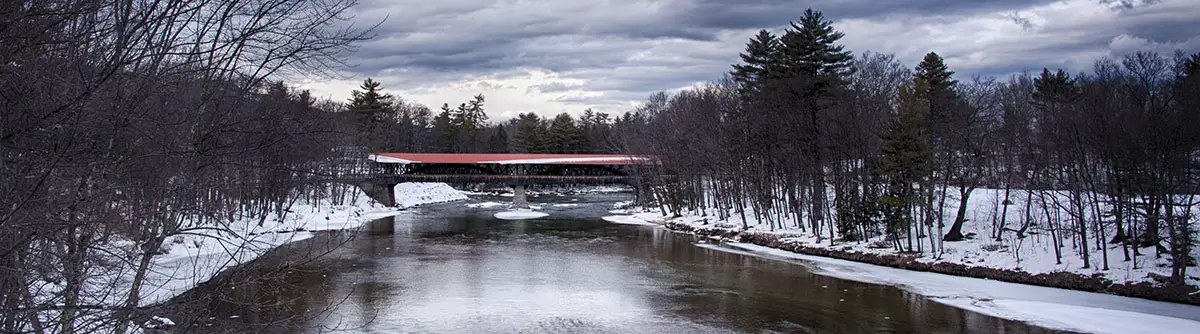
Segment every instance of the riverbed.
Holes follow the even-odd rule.
[[[629,194],[595,194],[575,196],[547,196],[531,199],[548,217],[529,220],[503,220],[492,217],[504,207],[479,203],[504,202],[505,198],[477,196],[470,202],[446,203],[413,209],[393,218],[395,234],[332,232],[294,244],[181,298],[179,306],[168,312],[184,331],[310,333],[335,331],[381,333],[795,333],[1054,333],[1045,329],[954,308],[890,286],[861,283],[817,275],[796,264],[712,249],[710,240],[651,226],[623,225],[602,221],[614,203],[629,200]],[[308,262],[294,259],[322,255]]]

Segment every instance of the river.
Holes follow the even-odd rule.
[[[499,208],[470,208],[459,202],[414,209],[394,218],[395,234],[329,233],[292,245],[257,264],[184,296],[169,313],[184,332],[327,332],[336,330],[369,333],[906,333],[1054,333],[1049,330],[953,308],[894,287],[861,283],[812,274],[803,265],[714,250],[695,245],[711,241],[655,227],[611,224],[600,219],[615,202],[628,199],[628,194],[596,194],[532,198],[550,217],[512,222],[491,217]],[[276,268],[287,259],[328,250],[318,259]],[[500,201],[505,199],[482,197],[473,200]]]

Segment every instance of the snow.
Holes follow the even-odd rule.
[[[495,161],[483,161],[479,163],[509,164],[544,164],[567,163],[600,162],[621,162],[644,161],[649,161],[650,159],[643,157],[630,157],[587,157],[565,158],[550,158],[528,159],[497,160]]]
[[[177,324],[170,319],[165,317],[153,316],[148,320],[140,327],[147,329],[169,329]]]
[[[152,319],[153,320],[163,325],[169,326],[173,326],[176,325],[171,319],[164,317],[157,316],[153,316]]]
[[[416,161],[386,156],[372,154],[368,156],[368,159],[380,163],[405,164],[412,163],[416,162]]]
[[[410,182],[398,184],[395,188],[395,197],[398,205],[402,207],[412,207],[426,204],[456,201],[469,199],[467,195],[451,187],[444,183],[430,182]]]
[[[472,208],[491,208],[495,207],[504,206],[508,204],[506,203],[494,202],[482,202],[480,203],[476,203],[466,204],[467,207]]]
[[[727,243],[722,245],[699,242],[698,247],[734,253],[788,260],[804,265],[816,273],[849,280],[895,286],[945,304],[997,317],[1022,321],[1049,328],[1094,333],[1143,333],[1200,332],[1200,307],[1141,299],[980,279],[906,270],[837,259],[795,253],[788,251],[745,243]]]
[[[648,225],[657,226],[661,225],[661,216],[653,213],[638,213],[640,214],[626,215],[615,215],[602,217],[603,220],[610,222],[619,224],[640,225]],[[659,223],[655,223],[652,221],[659,221]]]
[[[831,258],[803,254],[746,243],[730,242],[725,244],[697,243],[696,246],[727,252],[785,260],[798,263],[819,274],[856,281],[895,286],[945,304],[997,317],[1027,322],[1049,328],[1094,333],[1145,333],[1200,332],[1200,307],[1195,306],[1111,295],[907,270]],[[667,219],[658,213],[633,210],[610,210],[614,212],[631,214],[603,217],[607,222],[647,224],[651,221]],[[686,215],[672,221],[711,228],[741,229],[741,220],[719,221],[713,217]],[[751,223],[751,231],[759,233],[774,233],[792,242],[803,242],[810,247],[828,247],[828,239],[819,245],[811,235],[807,237],[795,230],[767,231],[766,226]],[[987,241],[971,240],[959,243],[946,243],[947,253],[962,256],[974,241],[974,247],[981,247]],[[1021,266],[1054,266],[1053,253],[1049,253],[1050,263],[1032,253],[1022,255]],[[1009,257],[969,257],[984,264],[1017,265],[1015,259],[1010,262],[1000,261]],[[849,248],[855,251],[886,253],[890,251],[855,246]],[[848,245],[843,243],[836,246],[840,249]],[[987,252],[977,248],[973,253]]]
[[[1032,319],[1031,323],[1046,327],[1066,329],[1094,333],[1139,333],[1154,334],[1176,332],[1185,333],[1189,332],[1194,333],[1200,331],[1200,322],[1171,317],[1167,317],[1135,312],[1110,310],[1101,308],[1083,307],[1051,303],[1009,300],[999,300],[991,303],[1003,312],[1010,312],[1014,317]],[[986,303],[980,307],[989,307]]]
[[[1171,276],[1169,255],[1157,259],[1153,246],[1136,250],[1142,255],[1134,256],[1134,249],[1130,249],[1131,257],[1136,257],[1137,268],[1132,261],[1125,261],[1121,245],[1104,243],[1108,253],[1108,270],[1104,270],[1103,252],[1096,248],[1095,235],[1089,230],[1089,256],[1090,268],[1083,268],[1082,251],[1073,243],[1069,233],[1063,240],[1061,264],[1057,260],[1050,232],[1038,226],[1031,226],[1026,238],[1017,238],[1014,232],[1006,231],[998,242],[991,236],[993,219],[1001,219],[994,208],[1003,208],[1004,191],[997,189],[977,189],[971,195],[962,234],[977,233],[975,237],[962,241],[942,243],[945,248],[941,254],[929,252],[928,238],[922,238],[926,250],[915,259],[925,263],[943,262],[984,267],[1022,271],[1032,274],[1070,272],[1086,276],[1101,276],[1118,284],[1148,282],[1157,283],[1152,275]],[[796,227],[795,219],[786,219],[772,229],[766,222],[753,221],[754,213],[747,209],[747,233],[776,234],[782,242],[810,247],[835,248],[842,251],[876,254],[897,254],[880,235],[862,242],[845,242],[837,240],[830,246],[829,230],[824,230],[820,239],[810,231],[803,231]],[[1024,216],[1026,199],[1029,199],[1034,223],[1046,226],[1041,196],[1021,190],[1013,190],[1009,197],[1011,204],[1004,220],[1007,228],[1018,229]],[[696,227],[719,228],[741,231],[743,224],[739,214],[733,212],[727,220],[718,219],[715,209],[704,212],[685,212],[683,216],[670,221]],[[959,201],[957,189],[949,188],[943,219],[948,230],[955,217]],[[1065,207],[1066,193],[1049,192],[1044,197],[1050,214],[1066,218],[1067,214],[1056,208],[1055,200]],[[1193,266],[1187,274],[1186,284],[1200,287],[1200,275]],[[1111,239],[1116,229],[1110,225],[1104,236]],[[1193,247],[1192,258],[1200,258],[1200,247]],[[614,214],[639,212],[635,210],[620,211],[613,210]],[[1195,216],[1200,216],[1200,208],[1193,208]],[[884,248],[872,247],[873,244],[885,244]],[[1101,211],[1107,210],[1106,204],[1100,203]],[[1063,223],[1062,231],[1070,228]]]
[[[141,294],[141,307],[166,301],[214,277],[225,269],[250,261],[279,246],[313,237],[313,231],[356,229],[370,221],[400,214],[398,209],[384,206],[372,200],[358,188],[352,188],[346,203],[336,204],[326,198],[313,203],[301,201],[295,203],[282,218],[272,214],[263,219],[247,218],[232,222],[218,230],[207,227],[201,227],[185,235],[171,236],[166,243],[167,253],[154,257]],[[395,187],[395,195],[400,210],[426,204],[465,200],[467,196],[443,183],[401,183]]]
[[[528,210],[510,210],[512,211],[507,211],[495,213],[494,216],[496,218],[506,220],[517,220],[532,219],[541,218],[549,215],[546,213]]]

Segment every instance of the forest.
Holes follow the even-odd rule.
[[[504,123],[488,119],[483,94],[452,107],[449,101],[437,110],[384,92],[383,84],[367,78],[348,101],[319,100],[285,82],[309,74],[327,74],[340,69],[355,43],[372,38],[372,28],[346,22],[353,1],[264,0],[69,1],[31,0],[0,5],[0,195],[0,332],[89,332],[108,327],[123,333],[135,315],[150,263],[172,236],[220,230],[231,220],[283,212],[300,197],[329,197],[334,190],[311,180],[369,152],[629,153],[658,155],[662,162],[651,203],[673,217],[697,211],[809,232],[832,243],[886,236],[894,250],[937,253],[947,241],[1043,233],[1079,249],[1085,265],[1101,250],[1104,262],[1146,249],[1171,262],[1170,284],[1183,284],[1193,260],[1200,151],[1200,53],[1147,51],[1097,60],[1089,73],[1050,69],[1000,78],[960,77],[933,51],[916,66],[899,62],[894,55],[846,50],[838,41],[843,37],[819,11],[809,10],[780,35],[764,30],[751,38],[725,78],[694,89],[653,94],[637,109],[616,116],[590,110],[546,118],[530,111]],[[977,189],[1024,195],[1021,210],[998,209],[1019,223],[997,220],[990,236],[963,234],[966,204]],[[956,212],[943,212],[951,200],[961,201]],[[1122,254],[1109,254],[1107,245],[1119,245]]]
[[[948,243],[971,238],[1024,239],[1032,235],[1047,235],[1059,264],[1067,257],[1081,258],[1083,267],[1108,270],[1110,257],[1135,262],[1144,251],[1169,262],[1170,274],[1162,284],[1184,285],[1189,266],[1194,266],[1200,162],[1200,53],[1145,51],[1095,60],[1092,71],[1073,74],[1057,68],[1000,77],[958,77],[936,52],[930,52],[915,66],[899,62],[894,55],[868,52],[855,55],[838,42],[843,36],[821,12],[810,10],[778,36],[764,29],[747,41],[740,60],[724,78],[695,89],[649,96],[632,118],[644,121],[623,134],[625,151],[658,155],[666,172],[678,176],[666,186],[655,188],[656,203],[667,215],[712,215],[717,219],[766,224],[771,229],[803,231],[830,245],[882,237],[889,248],[906,253],[940,254]],[[987,188],[1001,194],[991,210],[991,229],[975,235],[962,232],[972,194]]]
[[[547,119],[530,112],[504,124],[488,123],[482,94],[453,108],[446,103],[436,115],[429,108],[382,92],[380,83],[367,79],[349,102],[320,99],[286,81],[313,76],[335,76],[357,44],[373,37],[374,26],[349,22],[356,1],[253,0],[241,1],[175,0],[149,2],[31,1],[0,4],[0,176],[0,280],[0,332],[124,332],[138,315],[148,291],[163,288],[149,281],[155,256],[164,254],[181,236],[251,238],[232,228],[233,222],[286,216],[294,204],[308,200],[341,199],[354,187],[324,182],[322,178],[350,164],[362,164],[370,151],[437,152],[542,152],[573,153],[618,151],[612,132],[636,121],[586,110],[580,119],[563,114]]]
[[[125,332],[138,309],[143,291],[159,288],[145,282],[152,260],[174,236],[219,233],[234,219],[283,211],[299,196],[325,196],[329,190],[305,180],[337,164],[352,144],[354,131],[339,102],[321,101],[280,81],[304,73],[324,73],[339,68],[354,43],[370,38],[371,27],[347,26],[344,20],[354,1],[251,0],[239,1],[168,0],[162,1],[31,1],[0,2],[0,195],[0,333]]]

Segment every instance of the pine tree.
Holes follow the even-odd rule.
[[[780,70],[785,77],[827,75],[838,76],[843,74],[850,66],[853,59],[851,52],[844,50],[844,46],[837,43],[845,34],[834,29],[831,22],[826,20],[821,12],[808,8],[799,21],[791,23],[791,27],[781,38],[782,45],[779,57],[781,62]]]
[[[483,104],[485,99],[482,94],[478,94],[470,101],[460,104],[456,109],[450,110],[447,104],[443,108],[448,111],[450,118],[450,123],[455,133],[454,152],[471,152],[476,151],[483,144],[479,134],[481,129],[484,127],[487,116],[483,109]]]
[[[395,97],[381,92],[381,84],[368,77],[360,86],[361,90],[353,90],[347,109],[352,114],[364,145],[371,150],[378,150],[385,146],[387,134],[383,133],[387,123],[394,123],[396,118],[394,105]]]
[[[835,134],[826,130],[834,116],[830,113],[839,105],[836,98],[845,86],[845,77],[853,59],[851,53],[837,42],[845,35],[833,29],[831,22],[826,20],[820,12],[808,8],[798,22],[793,22],[781,38],[782,45],[775,64],[769,67],[766,89],[770,96],[760,103],[776,117],[770,123],[751,126],[771,129],[778,134],[778,138],[758,139],[769,145],[779,145],[779,141],[797,142],[798,149],[787,152],[767,152],[767,155],[788,154],[800,156],[783,164],[799,165],[804,172],[791,175],[793,180],[802,180],[811,187],[808,193],[813,194],[809,214],[811,225],[815,231],[822,231],[826,208],[826,165],[833,161],[831,146],[835,141]],[[832,240],[834,233],[832,224],[828,229]]]
[[[578,153],[582,142],[583,136],[573,119],[568,113],[561,113],[552,120],[548,128],[548,134],[552,147],[550,148],[553,153]]]
[[[746,44],[746,52],[739,54],[744,64],[733,65],[734,70],[731,72],[731,76],[738,85],[739,89],[743,96],[748,96],[750,92],[757,91],[762,78],[768,73],[772,64],[777,63],[778,54],[781,45],[779,39],[768,31],[762,30]]]
[[[432,128],[433,138],[434,143],[431,151],[441,153],[456,153],[456,138],[457,130],[452,121],[452,115],[454,111],[450,109],[449,105],[444,103],[439,114],[434,117]]]
[[[538,115],[531,113],[522,113],[509,124],[513,130],[512,139],[509,143],[510,145],[510,152],[517,153],[543,153],[548,151],[547,144],[549,141],[547,131],[543,122]]]
[[[933,147],[926,132],[928,127],[928,103],[922,93],[924,82],[918,80],[912,85],[901,87],[899,94],[900,106],[897,117],[892,120],[882,137],[881,148],[884,163],[880,166],[881,172],[888,182],[888,188],[882,202],[889,231],[897,241],[899,230],[909,228],[913,220],[912,207],[918,199],[917,193],[913,188],[914,184],[922,183],[931,172],[933,161]]]
[[[487,147],[489,153],[507,153],[509,150],[508,135],[503,124],[496,125],[495,131],[488,141]]]
[[[947,122],[958,98],[958,94],[954,91],[957,81],[952,79],[954,72],[949,70],[943,59],[934,52],[929,52],[916,68],[916,80],[920,81],[920,85],[924,91],[917,92],[924,95],[929,106],[930,120],[933,130],[932,135],[936,138],[941,138],[945,129],[941,129]]]

